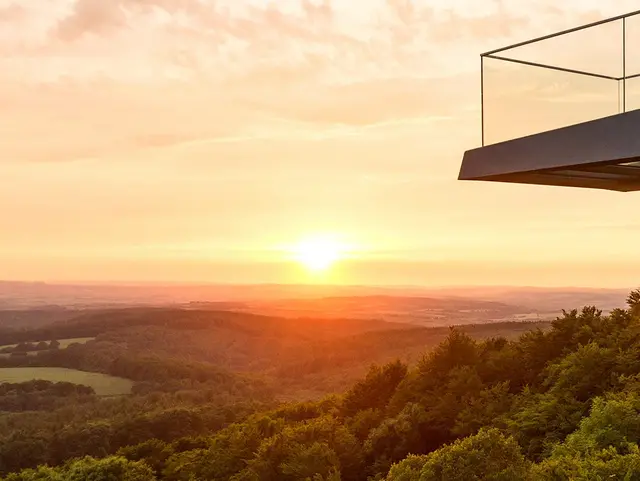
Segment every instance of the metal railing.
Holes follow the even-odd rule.
[[[624,112],[640,107],[640,10],[518,43],[481,54],[481,85],[482,145],[497,142]],[[574,111],[565,105],[563,110],[563,87],[565,104],[570,94],[577,98],[582,95],[583,101],[573,101]],[[564,60],[556,62],[545,60],[556,55],[565,56]],[[539,45],[542,52],[543,61],[538,60],[535,50]],[[566,64],[576,63],[580,58],[587,67]],[[494,113],[495,125],[490,125],[490,113]],[[558,91],[554,97],[547,92],[554,89]],[[573,47],[566,45],[567,41],[577,43]],[[592,40],[583,36],[594,33]],[[522,86],[520,93],[514,86]],[[496,131],[487,132],[491,127]],[[631,84],[633,91],[627,89]],[[637,78],[637,83],[630,84]]]

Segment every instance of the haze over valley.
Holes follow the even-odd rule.
[[[572,305],[595,305],[607,312],[623,303],[629,290],[616,289],[501,287],[453,287],[447,288],[334,286],[328,285],[239,285],[60,284],[10,282],[0,282],[0,325],[19,327],[22,318],[28,323],[39,322],[32,309],[43,309],[49,313],[40,322],[72,316],[74,310],[119,307],[178,307],[189,309],[225,310],[294,318],[334,318],[373,319],[432,327],[490,322],[550,320],[561,314],[562,309]]]

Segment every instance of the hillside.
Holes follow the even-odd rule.
[[[398,322],[433,327],[454,324],[472,324],[516,320],[544,320],[550,313],[540,313],[526,307],[506,304],[502,302],[460,298],[388,295],[369,295],[367,296],[350,296],[286,299],[266,301],[246,301],[231,307],[234,311],[268,314],[274,316],[293,318],[322,317],[360,319],[380,319],[391,322]],[[196,303],[197,306],[217,307],[215,303]]]
[[[310,398],[344,389],[365,372],[371,363],[383,363],[397,358],[410,363],[417,362],[424,352],[446,338],[450,328],[423,328],[405,324],[363,319],[314,318],[294,319],[235,312],[187,309],[143,308],[112,310],[91,310],[44,327],[24,330],[0,330],[0,346],[23,342],[34,342],[73,338],[93,338],[86,345],[55,353],[44,352],[25,360],[4,359],[5,366],[14,363],[80,368],[99,366],[105,373],[113,359],[133,352],[138,355],[210,363],[227,371],[258,374],[280,386],[280,394],[288,398]],[[539,326],[527,323],[500,323],[464,327],[475,339],[499,335],[511,337]]]
[[[79,311],[56,306],[48,306],[48,307],[21,309],[0,309],[0,328],[27,329],[44,326],[50,324],[61,321],[69,320],[78,315]]]
[[[582,288],[575,287],[559,288],[524,287],[515,287],[511,286],[499,287],[464,287],[428,289],[423,294],[435,297],[444,297],[461,298],[469,300],[495,301],[513,305],[520,305],[534,307],[541,312],[557,312],[569,306],[583,305],[594,305],[606,312],[623,305],[628,293],[627,289]]]
[[[48,366],[99,372],[133,381],[132,395],[100,399],[90,388],[34,382],[14,383],[0,390],[0,451],[0,470],[8,481],[87,479],[111,472],[111,479],[245,481],[466,481],[470,479],[529,481],[620,479],[640,479],[640,428],[640,290],[628,296],[628,307],[605,314],[592,306],[567,311],[549,324],[508,323],[428,329],[394,323],[330,319],[297,320],[241,313],[185,309],[131,309],[84,313],[73,319],[30,331],[4,333],[8,336],[53,334],[96,335],[90,342],[2,360],[6,368]],[[350,378],[357,365],[363,370],[357,378]],[[31,410],[16,410],[17,400]],[[412,360],[395,358],[414,352]],[[341,394],[333,389],[345,382]]]

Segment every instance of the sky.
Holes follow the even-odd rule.
[[[591,190],[456,181],[463,151],[480,145],[479,53],[493,48],[634,10],[636,0],[599,1],[503,0],[187,0],[0,0],[0,280],[159,282],[308,282],[320,280],[291,260],[288,253],[300,240],[331,234],[350,247],[350,258],[338,263],[321,281],[350,284],[403,285],[516,285],[629,287],[638,284],[640,228],[635,195]],[[509,87],[487,79],[487,102],[495,102],[495,110],[487,112],[487,134],[496,138],[538,128],[540,115],[551,124],[589,109],[605,112],[618,100],[610,87],[576,86],[555,78],[542,90],[542,73],[527,73]],[[595,62],[596,54],[609,58],[603,42],[579,41],[563,50],[565,60]],[[530,88],[554,97],[554,107],[531,107]]]

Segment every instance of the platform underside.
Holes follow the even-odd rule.
[[[473,180],[600,189],[624,192],[640,190],[640,110],[629,112],[483,147],[471,150],[465,153],[459,176],[459,180]]]

